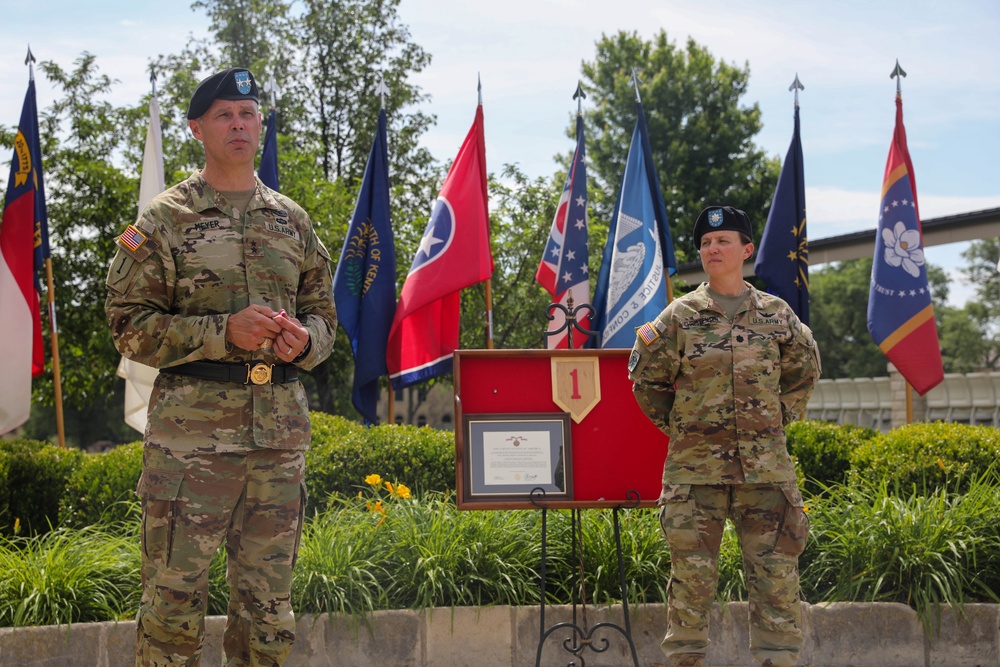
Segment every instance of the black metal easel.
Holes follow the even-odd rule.
[[[572,622],[560,622],[546,628],[545,614],[547,589],[547,516],[548,508],[545,502],[545,491],[541,487],[531,490],[530,502],[542,511],[540,583],[540,632],[535,665],[540,667],[544,643],[555,632],[565,629],[571,632],[562,642],[563,648],[578,659],[580,667],[585,667],[586,661],[582,654],[586,648],[597,654],[607,651],[611,645],[607,637],[594,638],[596,632],[606,630],[619,632],[628,644],[634,667],[640,667],[634,642],[632,637],[621,541],[619,513],[621,509],[630,509],[639,506],[640,500],[638,492],[631,490],[626,493],[628,502],[612,508],[614,533],[623,613],[624,627],[610,622],[601,622],[589,627],[586,614],[587,605],[584,567],[582,554],[581,509],[571,509],[571,549],[578,562],[579,587],[573,586]],[[573,338],[574,329],[585,335],[596,335],[593,331],[583,328],[577,320],[578,312],[584,310],[594,313],[590,304],[582,304],[575,307],[570,296],[565,306],[558,303],[550,303],[546,311],[546,316],[550,321],[555,319],[554,311],[560,310],[565,314],[565,322],[559,329],[545,332],[546,337],[560,334],[567,329],[568,349],[574,349]],[[577,622],[577,591],[579,590],[582,625]],[[566,667],[575,667],[576,662],[571,660]]]

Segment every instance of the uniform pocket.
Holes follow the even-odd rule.
[[[786,500],[786,508],[774,549],[776,553],[792,556],[798,556],[804,551],[807,541],[809,530],[809,521],[800,491],[794,484],[780,486]]]
[[[149,469],[143,472],[138,483],[137,492],[142,504],[141,541],[142,551],[147,560],[168,565],[171,552],[178,512],[177,507],[180,488],[184,478],[184,473]]]
[[[694,503],[690,493],[691,485],[664,485],[657,504],[660,506],[659,517],[662,532],[671,551],[692,551],[698,549],[701,545],[701,540],[695,518]]]

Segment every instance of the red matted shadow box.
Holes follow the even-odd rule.
[[[629,350],[596,350],[459,350],[454,353],[457,497],[459,509],[539,509],[532,499],[534,473],[525,476],[525,471],[538,470],[550,485],[540,501],[548,508],[601,508],[636,505],[651,508],[659,497],[663,464],[669,440],[641,411],[633,396],[627,370]]]

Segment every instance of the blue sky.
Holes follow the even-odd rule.
[[[763,0],[712,2],[692,0],[504,0],[402,0],[400,14],[414,41],[433,55],[432,65],[415,80],[432,98],[426,107],[439,121],[425,136],[425,145],[441,160],[451,160],[474,118],[477,74],[482,77],[488,166],[492,172],[513,161],[531,176],[549,176],[557,167],[553,157],[573,148],[565,133],[576,105],[571,98],[584,60],[593,60],[595,41],[619,30],[635,31],[648,40],[662,28],[679,45],[691,36],[720,59],[750,66],[750,85],[745,104],[759,103],[764,126],[756,141],[768,154],[784,157],[791,136],[793,100],[788,87],[797,72],[806,89],[800,95],[809,236],[814,239],[874,228],[883,171],[893,128],[895,85],[889,77],[897,58],[908,75],[902,82],[904,115],[924,219],[1000,206],[1000,20],[1000,4],[993,0],[791,3]],[[54,60],[68,68],[84,49],[95,54],[102,70],[119,81],[112,102],[134,105],[149,88],[146,64],[156,54],[179,51],[189,34],[205,33],[205,18],[185,1],[106,0],[100,3],[0,0],[0,124],[16,124],[28,75],[23,63],[28,42],[39,59]],[[966,243],[927,248],[927,261],[954,271]],[[961,303],[972,290],[954,275],[951,301]],[[39,75],[39,106],[51,103],[52,91]]]

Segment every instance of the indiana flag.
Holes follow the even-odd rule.
[[[122,357],[116,375],[125,379],[125,397],[124,422],[141,433],[146,428],[148,407],[158,369]],[[154,92],[149,104],[149,121],[145,141],[137,210],[141,214],[149,201],[165,189],[165,181],[163,161],[162,138],[157,99]],[[134,228],[130,227],[123,235],[123,241],[128,244],[128,236]]]
[[[268,187],[275,191],[280,191],[279,184],[277,157],[277,122],[275,109],[271,108],[267,120],[267,124],[258,173],[260,180]]]
[[[386,115],[384,109],[379,112],[377,130],[352,219],[347,232],[334,279],[334,295],[339,322],[350,339],[355,362],[352,397],[352,402],[367,424],[376,424],[380,377],[388,374],[386,359],[387,342],[396,309],[396,264],[393,234],[390,221]]]
[[[29,83],[16,136],[0,229],[0,310],[5,318],[0,330],[0,379],[0,433],[6,433],[23,424],[29,418],[31,399],[31,379],[44,371],[45,364],[40,315],[40,286],[38,274],[50,254],[34,78]]]
[[[755,274],[765,282],[768,292],[781,298],[789,304],[802,322],[809,325],[808,245],[806,229],[806,211],[803,158],[800,136],[799,109],[797,103],[794,112],[794,127],[793,136],[779,178],[754,267]]]
[[[595,293],[595,326],[602,348],[630,348],[635,344],[636,328],[655,318],[667,305],[666,275],[676,273],[676,262],[664,204],[653,161],[642,105],[637,103],[638,118],[632,138],[618,199],[610,226]]]
[[[474,122],[447,175],[403,286],[388,341],[387,363],[393,387],[402,388],[450,372],[452,368],[452,355],[459,342],[460,290],[489,278],[494,267],[489,242],[489,223],[482,106],[478,105]]]
[[[943,380],[943,367],[925,263],[914,173],[908,152],[900,97],[897,93],[895,129],[884,175],[868,306],[868,328],[875,342],[913,388],[922,396]]]
[[[583,304],[590,304],[587,202],[587,183],[583,118],[578,114],[576,122],[577,143],[565,185],[560,198],[545,249],[535,279],[553,296],[553,301],[567,307],[568,301],[572,297],[574,309]],[[568,345],[568,331],[551,334],[566,325],[565,313],[557,309],[549,324],[546,339],[548,349],[566,349]],[[574,348],[586,347],[591,338],[574,331]],[[577,321],[583,329],[590,329],[590,314],[580,310],[582,314]]]

